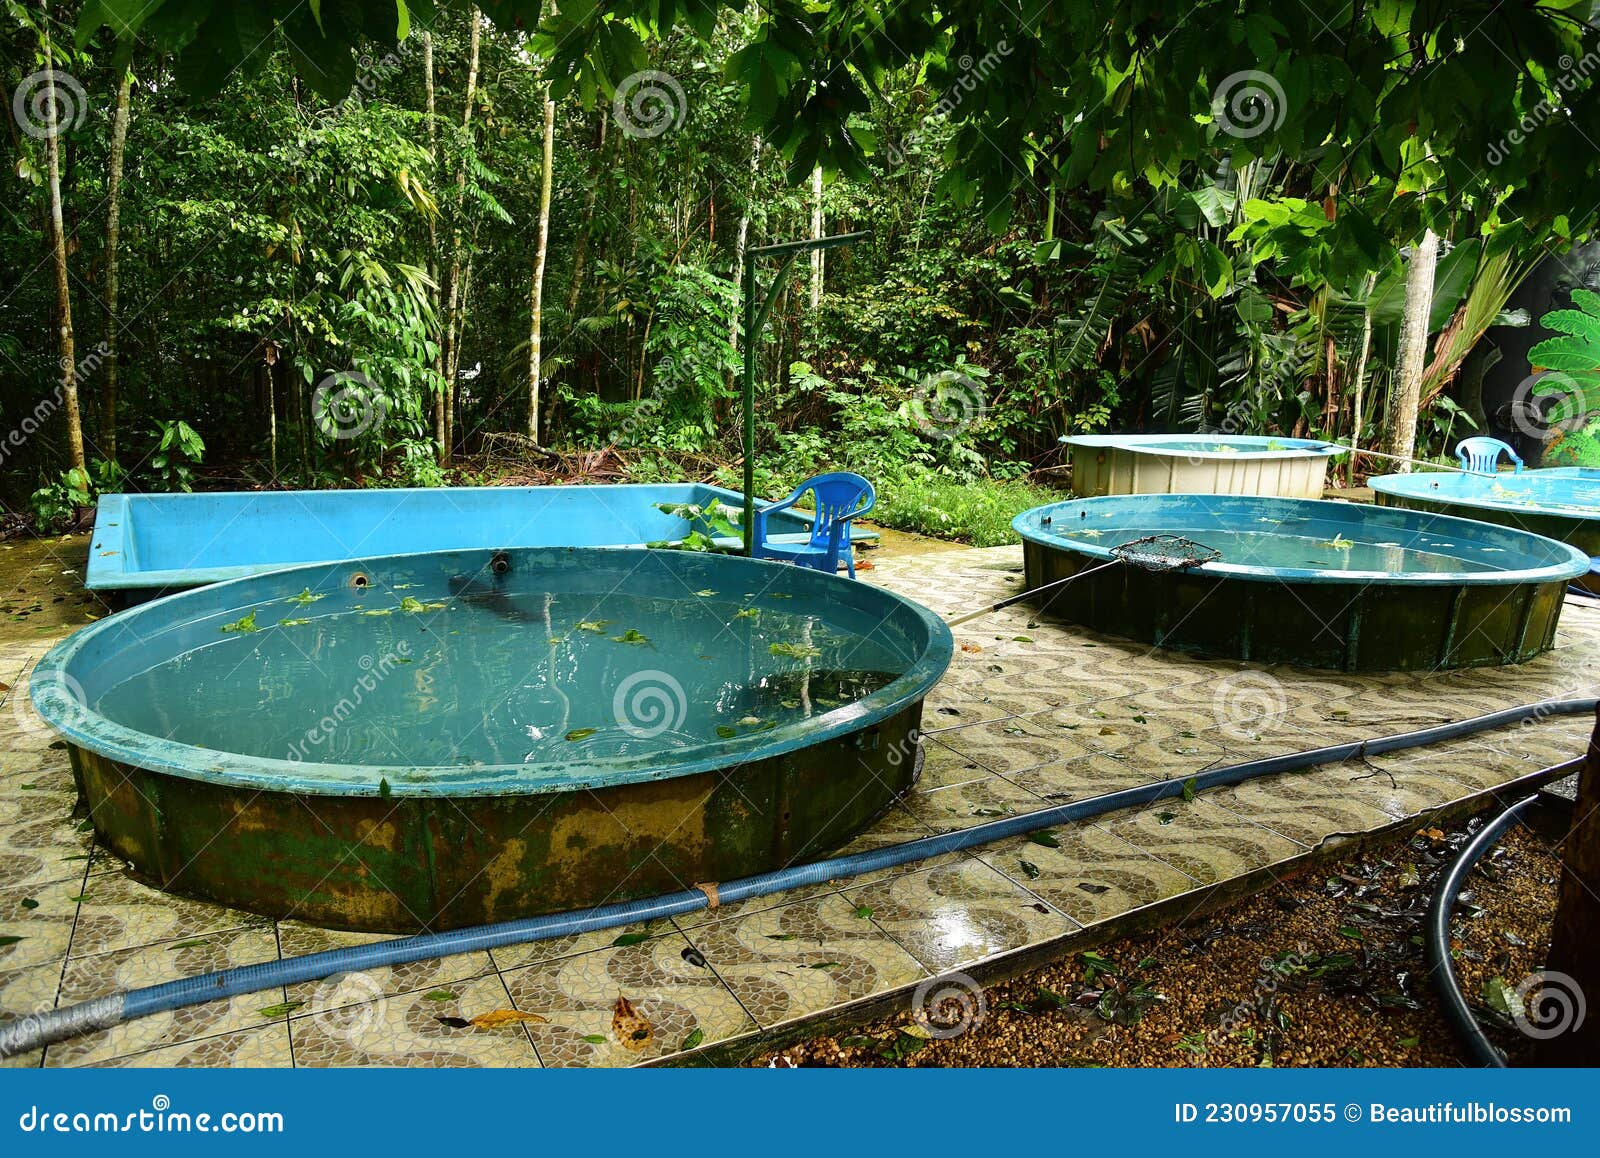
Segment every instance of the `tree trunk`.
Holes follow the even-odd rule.
[[[596,163],[586,195],[581,227],[575,243],[572,278],[569,284],[565,308],[568,327],[574,324],[584,282],[587,255],[600,175],[603,170],[607,132],[609,118],[602,113],[599,117],[598,143],[596,149]]]
[[[276,484],[278,476],[278,447],[276,409],[276,392],[274,367],[271,362],[264,366],[266,383],[266,403],[268,415],[269,437],[269,450],[272,479]]]
[[[473,271],[473,263],[470,257],[464,267],[460,279],[460,298],[457,309],[457,329],[452,342],[451,357],[447,367],[447,381],[449,385],[447,397],[446,430],[447,443],[453,450],[457,442],[456,425],[456,410],[458,399],[455,384],[459,381],[460,355],[469,314],[468,301]]]
[[[1400,355],[1387,418],[1388,434],[1385,452],[1400,459],[1411,459],[1415,452],[1421,388],[1427,357],[1427,345],[1439,239],[1431,230],[1425,230],[1422,240],[1414,249],[1407,272],[1406,293],[1400,340]],[[1410,470],[1410,462],[1399,462],[1395,468],[1402,473]]]
[[[457,171],[457,223],[452,232],[448,289],[444,330],[443,360],[446,378],[443,389],[444,412],[442,456],[444,462],[449,462],[453,452],[454,367],[459,363],[458,340],[458,310],[463,308],[461,289],[462,251],[459,217],[464,210],[467,167],[464,158]],[[481,38],[481,15],[477,6],[469,7],[469,58],[462,124],[464,129],[470,129],[480,56]]]
[[[529,400],[528,433],[535,443],[539,443],[543,287],[548,246],[549,222],[553,169],[554,104],[547,93],[543,109],[543,143],[538,234],[531,297],[529,356]]]
[[[823,234],[823,209],[822,205],[823,183],[822,167],[816,166],[812,174],[811,238],[820,239]],[[815,313],[819,307],[823,289],[825,254],[820,248],[811,251],[811,280],[809,306],[811,312]]]
[[[445,319],[439,281],[439,251],[435,217],[431,213],[428,217],[429,240],[427,268],[431,284],[430,295],[434,313],[434,323],[440,330],[433,361],[437,379],[434,403],[434,420],[437,455],[441,464],[447,462],[449,454],[446,426],[446,403],[444,381],[444,343],[443,326]],[[437,175],[437,143],[436,96],[431,31],[422,31],[422,42],[426,116],[426,130],[429,157],[434,169],[429,176],[430,188]]]
[[[46,72],[50,75],[51,93],[45,104],[45,142],[50,221],[50,240],[56,281],[62,398],[67,425],[68,452],[72,468],[87,472],[78,393],[75,346],[61,194],[59,138],[62,127],[57,120],[58,106],[55,84],[51,41],[47,29],[52,17],[48,0],[41,1],[44,14],[40,32]]]
[[[1353,403],[1351,441],[1352,452],[1348,460],[1346,482],[1348,487],[1354,487],[1359,456],[1356,452],[1362,434],[1364,389],[1371,346],[1372,328],[1371,296],[1376,282],[1376,273],[1369,273],[1364,283],[1363,302],[1363,321],[1361,343],[1353,381]]]
[[[1573,1024],[1587,998],[1600,999],[1600,712],[1589,743],[1586,762],[1581,772],[1573,825],[1562,847],[1563,872],[1544,982],[1544,1000],[1530,1000],[1529,1020],[1544,1038],[1536,1060],[1541,1065],[1592,1066],[1600,1056],[1600,1011],[1589,1010],[1580,1025]]]
[[[752,142],[749,185],[740,212],[736,233],[733,274],[736,285],[743,286],[743,266],[747,248],[750,217],[750,207],[754,199],[762,145],[762,136],[758,133],[753,135]],[[740,337],[741,329],[740,300],[737,295],[729,322],[729,343],[736,355],[740,351]],[[730,390],[734,385],[735,371],[730,368],[724,377]]]
[[[105,459],[113,463],[117,461],[117,395],[119,362],[118,253],[120,230],[120,198],[129,116],[131,69],[125,68],[117,91],[110,149],[107,200],[105,303],[106,313],[104,382],[101,398],[100,452]]]

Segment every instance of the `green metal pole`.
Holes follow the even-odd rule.
[[[744,326],[743,411],[743,539],[745,556],[754,556],[754,491],[755,435],[754,399],[759,336],[781,290],[785,276],[799,254],[810,250],[831,248],[850,244],[868,235],[866,230],[816,239],[805,239],[752,248],[746,251],[741,278],[742,313]],[[758,307],[755,262],[763,256],[779,256],[783,258],[778,271]]]
[[[754,548],[754,474],[755,440],[754,397],[758,337],[755,324],[755,276],[754,255],[747,252],[742,275],[743,320],[744,324],[743,413],[743,508],[742,521],[744,556],[752,557]]]

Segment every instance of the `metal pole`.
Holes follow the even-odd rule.
[[[744,555],[754,556],[754,491],[755,435],[754,397],[759,335],[782,287],[784,276],[800,253],[810,250],[827,249],[850,244],[868,235],[866,230],[816,239],[803,239],[747,249],[741,276],[742,313],[744,325],[743,412],[743,511],[742,515]],[[755,261],[764,256],[779,256],[784,258],[758,308]]]
[[[757,350],[754,254],[747,250],[742,275],[743,320],[744,324],[744,360],[742,389],[743,423],[743,504],[742,523],[744,556],[752,557],[754,548],[754,468],[755,448],[754,396]]]

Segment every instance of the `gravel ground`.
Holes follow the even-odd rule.
[[[1482,820],[1447,829],[1424,829],[1403,842],[1287,878],[1270,889],[1178,927],[1119,940],[983,991],[981,1020],[950,1037],[979,1004],[970,992],[934,1005],[919,1019],[906,1012],[864,1027],[805,1041],[753,1061],[758,1066],[1445,1066],[1461,1064],[1424,972],[1422,924],[1437,877]],[[1504,994],[1538,966],[1548,945],[1559,868],[1550,839],[1531,829],[1517,829],[1474,871],[1455,911],[1453,944],[1464,991],[1515,1063],[1528,1043],[1504,1016]]]

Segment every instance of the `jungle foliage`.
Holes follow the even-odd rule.
[[[1600,124],[1600,40],[1578,4],[1364,2],[1329,11],[1251,0],[1178,8],[1157,3],[867,5],[640,0],[611,4],[235,3],[106,0],[39,6],[8,0],[1,33],[8,93],[37,92],[48,45],[65,105],[58,166],[87,461],[73,466],[58,401],[60,308],[50,274],[50,166],[38,124],[14,116],[0,261],[20,275],[0,298],[0,397],[8,430],[30,415],[39,433],[5,449],[4,498],[55,518],[101,486],[433,484],[478,478],[474,457],[486,433],[527,430],[532,260],[539,219],[544,100],[554,100],[548,270],[543,287],[539,440],[552,449],[614,447],[633,477],[737,477],[737,263],[745,247],[811,233],[811,172],[823,169],[823,231],[871,230],[865,242],[829,253],[815,309],[804,261],[789,276],[761,351],[758,482],[775,493],[809,471],[842,466],[869,473],[906,524],[936,531],[929,503],[964,509],[951,490],[980,478],[1003,484],[1059,463],[1058,435],[1114,427],[1375,437],[1381,427],[1405,302],[1406,256],[1426,228],[1445,239],[1428,320],[1422,443],[1429,454],[1477,424],[1473,353],[1514,290],[1541,257],[1592,231],[1600,156],[1583,127]],[[131,69],[124,163],[116,169],[116,92]],[[984,506],[957,529],[980,539],[1003,518]],[[117,249],[106,244],[110,204],[121,208]]]

